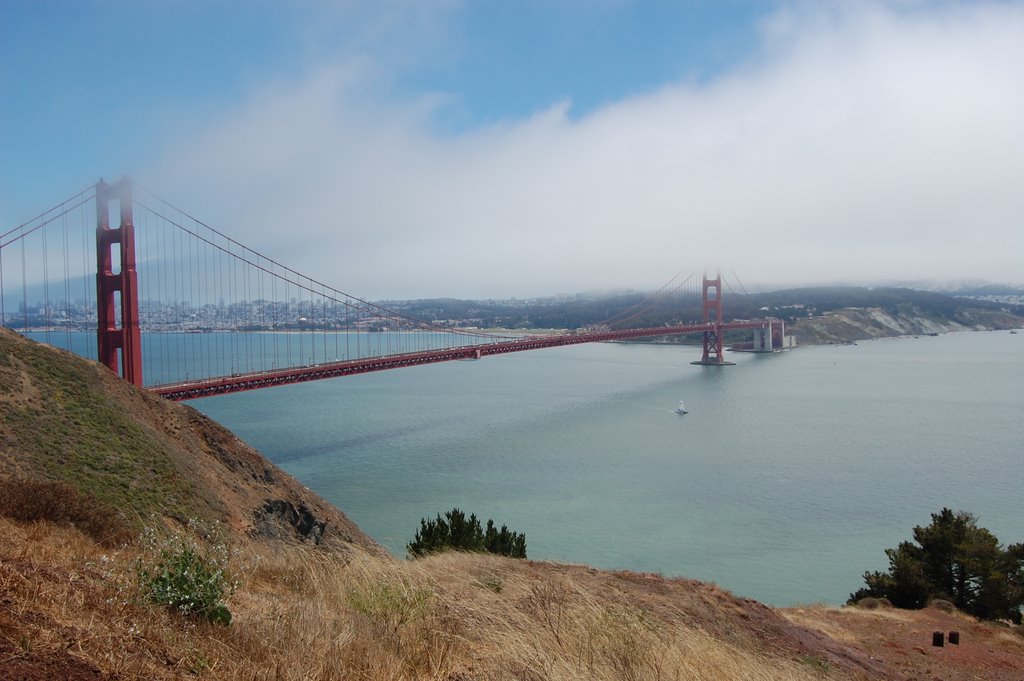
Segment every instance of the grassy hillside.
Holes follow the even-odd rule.
[[[0,476],[68,482],[87,497],[113,508],[128,525],[138,529],[155,514],[173,525],[196,519],[205,523],[221,523],[236,535],[305,538],[342,545],[351,542],[372,550],[376,545],[341,513],[271,464],[225,429],[190,407],[165,401],[125,383],[103,367],[66,352],[29,341],[5,329],[0,329]]]
[[[956,613],[931,610],[916,613],[817,607],[778,611],[702,582],[474,554],[449,553],[411,562],[387,556],[343,516],[221,428],[185,406],[164,402],[125,384],[98,365],[0,331],[0,651],[0,679],[431,679],[450,681],[517,679],[669,679],[810,681],[820,679],[1019,679],[1024,665],[1024,640],[1012,629],[980,624]],[[239,585],[227,602],[234,619],[227,627],[153,603],[138,567],[153,561],[153,548],[130,533],[114,543],[94,532],[96,521],[114,517],[132,531],[157,524],[161,536],[181,535],[206,547],[226,545],[228,578]],[[956,628],[964,633],[961,646],[931,649],[931,630]],[[185,517],[223,525],[211,540],[190,534]]]

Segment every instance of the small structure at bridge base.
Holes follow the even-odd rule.
[[[734,352],[765,353],[774,353],[794,348],[797,344],[794,336],[786,334],[785,321],[778,319],[770,319],[765,327],[753,329],[753,341],[737,342],[732,344],[731,349]]]

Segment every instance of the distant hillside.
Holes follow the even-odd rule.
[[[1024,286],[1006,283],[1000,283],[988,281],[981,279],[963,279],[959,280],[917,280],[893,282],[884,284],[886,286],[944,293],[949,295],[970,297],[993,296],[1013,296],[1024,298]]]
[[[942,293],[902,288],[880,287],[810,287],[759,293],[741,297],[737,296],[727,299],[727,306],[731,314],[742,316],[751,315],[765,308],[784,317],[795,319],[811,314],[822,314],[846,308],[878,308],[894,315],[904,312],[928,315],[934,318],[970,323],[972,314],[976,311],[991,313],[1001,312],[1019,317],[1024,314],[1024,307],[958,297]]]
[[[370,550],[382,550],[343,514],[319,498],[218,424],[188,406],[169,402],[133,387],[99,364],[28,340],[8,330],[0,328],[0,476],[69,482],[87,495],[113,507],[136,528],[154,514],[178,525],[191,518],[220,522],[240,536],[301,539],[342,548],[350,542]]]
[[[784,318],[790,323],[789,332],[795,334],[802,344],[845,342],[895,336],[960,331],[1024,328],[1024,307],[951,296],[939,293],[896,288],[852,288],[796,289],[760,294],[751,298],[761,305],[760,312]]]
[[[1024,306],[1001,300],[986,300],[904,288],[882,287],[809,287],[748,294],[726,290],[724,296],[725,319],[747,319],[771,315],[796,324],[793,329],[802,343],[853,341],[876,337],[960,330],[1018,328],[1024,326]],[[388,305],[417,317],[452,325],[489,328],[544,329],[573,329],[599,323],[634,308],[648,296],[644,293],[623,292],[554,297],[534,300],[474,301],[447,299],[404,301],[389,301]],[[703,317],[698,300],[683,304],[655,306],[631,317],[629,324],[640,327],[699,320]],[[734,334],[728,340],[739,340],[742,334]]]
[[[788,327],[788,333],[795,334],[801,344],[849,342],[861,340],[908,335],[918,335],[949,332],[1020,328],[1024,323],[1020,317],[1001,312],[973,307],[966,307],[949,316],[929,312],[908,304],[893,311],[883,308],[846,308],[830,311],[822,315],[797,320]]]

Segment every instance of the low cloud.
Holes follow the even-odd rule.
[[[237,109],[181,138],[151,177],[163,194],[249,246],[353,294],[371,297],[526,296],[614,287],[654,288],[679,271],[734,270],[748,285],[968,277],[1021,282],[1024,157],[1024,9],[1013,5],[929,6],[856,4],[796,6],[772,16],[763,26],[763,43],[748,62],[707,82],[683,80],[573,118],[569,101],[551,102],[528,118],[499,121],[452,133],[437,123],[456,102],[441,92],[399,97],[376,85],[379,65],[370,55],[320,64],[299,81],[267,85]]]

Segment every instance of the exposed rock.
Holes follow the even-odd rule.
[[[319,519],[302,503],[297,507],[289,501],[281,499],[271,499],[254,512],[254,532],[261,537],[279,539],[295,538],[320,545],[328,521]]]

